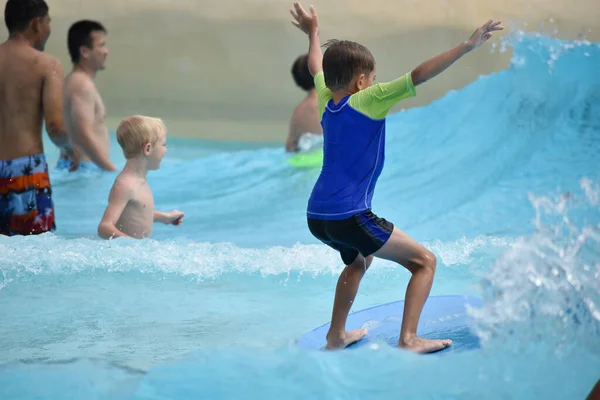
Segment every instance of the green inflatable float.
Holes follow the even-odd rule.
[[[323,158],[323,148],[303,153],[298,153],[288,158],[288,163],[293,166],[297,168],[319,168],[322,166]]]

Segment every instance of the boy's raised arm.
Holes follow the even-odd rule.
[[[469,39],[458,46],[426,61],[414,69],[411,74],[413,84],[416,86],[434,77],[442,72],[464,55],[480,46],[484,42],[492,37],[492,32],[504,29],[500,24],[500,21],[490,20],[475,31]]]
[[[318,17],[315,9],[312,5],[309,9],[310,14],[306,12],[299,2],[294,2],[294,10],[289,10],[294,19],[291,23],[309,36],[308,66],[310,71],[313,76],[322,71],[322,64],[323,56],[320,43],[319,34],[319,28]]]

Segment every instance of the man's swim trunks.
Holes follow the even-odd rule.
[[[55,230],[55,218],[47,163],[44,154],[27,156],[12,160],[6,160],[0,161],[0,234],[10,236],[39,234]]]
[[[308,218],[308,225],[309,229],[314,236],[325,244],[340,252],[341,257],[345,265],[349,265],[355,260],[359,253],[365,257],[374,253],[380,249],[388,240],[393,230],[394,226],[391,222],[377,216],[370,211],[365,211],[348,218],[341,220],[328,220]]]

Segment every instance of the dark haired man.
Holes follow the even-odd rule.
[[[7,0],[4,15],[9,34],[8,39],[0,45],[0,234],[12,236],[44,233],[55,229],[54,210],[47,164],[44,153],[42,135],[42,124],[45,120],[46,129],[52,142],[66,154],[74,156],[68,135],[64,125],[62,103],[63,71],[58,59],[42,52],[51,31],[48,5],[42,0]]]
[[[290,152],[307,151],[322,144],[322,129],[318,112],[317,100],[317,94],[315,89],[314,80],[308,68],[308,53],[298,57],[293,64],[291,70],[292,75],[295,82],[300,88],[307,92],[306,96],[295,108],[290,121],[288,136],[286,142],[286,151]]]
[[[64,91],[65,118],[69,134],[80,155],[80,169],[91,170],[100,169],[110,171],[117,171],[109,159],[110,143],[110,138],[108,130],[105,124],[105,106],[94,82],[97,71],[104,69],[108,51],[105,38],[106,30],[101,23],[89,20],[82,20],[73,24],[68,31],[68,48],[73,66],[71,73],[65,78]],[[68,154],[62,153],[56,168],[67,168],[70,162]]]

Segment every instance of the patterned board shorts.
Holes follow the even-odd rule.
[[[48,165],[43,154],[37,155],[27,156],[12,160],[6,160],[0,161],[0,234],[9,236],[20,235],[32,235],[56,230],[53,202],[51,196],[52,192],[48,172]]]

